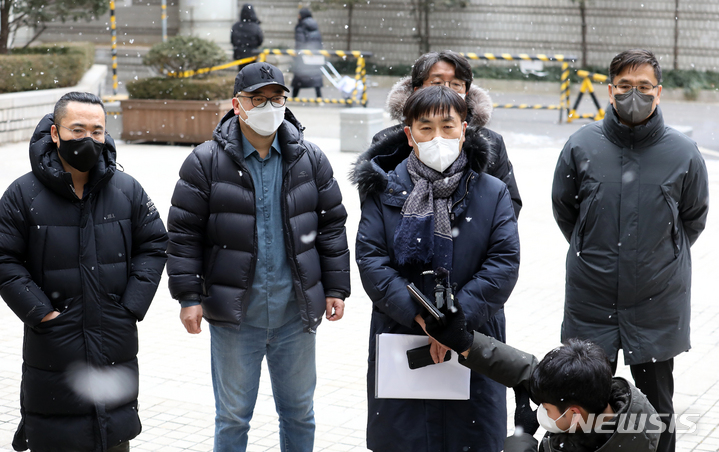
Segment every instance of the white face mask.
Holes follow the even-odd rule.
[[[439,137],[439,136],[427,142],[417,143],[413,136],[410,127],[410,134],[418,150],[418,157],[421,162],[430,168],[441,173],[447,169],[458,157],[460,153],[460,142],[462,137],[455,139],[450,139]]]
[[[458,93],[461,98],[464,99],[466,98],[466,94],[464,93]]]
[[[542,428],[544,428],[547,432],[552,433],[563,433],[569,430],[568,428],[564,430],[559,428],[556,423],[558,419],[562,418],[569,410],[569,408],[556,420],[550,418],[546,409],[543,404],[539,404],[537,411],[537,419]]]
[[[270,101],[269,101],[262,107],[257,107],[247,111],[243,107],[241,102],[239,102],[240,108],[247,114],[247,120],[239,118],[260,136],[269,136],[276,132],[283,121],[285,113],[285,106],[278,108],[272,106]]]

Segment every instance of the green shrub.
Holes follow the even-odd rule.
[[[214,77],[205,79],[152,77],[133,81],[126,84],[130,99],[162,99],[185,100],[219,100],[231,98],[233,93],[234,83],[234,77]]]
[[[215,66],[224,62],[227,58],[223,50],[214,42],[191,36],[176,36],[163,43],[155,44],[143,58],[143,64],[153,68],[159,73],[172,72],[193,71],[202,68]],[[202,78],[207,74],[196,76]]]
[[[49,45],[30,47],[26,49],[13,49],[10,55],[0,55],[0,74],[4,75],[0,80],[0,93],[4,93],[59,88],[73,86],[79,82],[87,69],[92,66],[94,59],[94,46],[90,43],[57,43]]]

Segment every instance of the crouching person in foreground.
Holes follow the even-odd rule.
[[[532,436],[538,425],[524,415],[515,416],[515,423],[523,428],[505,441],[504,452],[594,452],[656,451],[663,425],[660,418],[644,394],[628,381],[619,377],[612,377],[612,367],[602,348],[589,341],[569,339],[566,344],[551,351],[538,363],[535,357],[480,333],[467,331],[465,317],[460,304],[456,313],[446,314],[447,322],[444,327],[436,323],[427,323],[426,330],[431,337],[454,350],[464,358],[459,359],[465,366],[506,386],[515,388],[515,392],[522,393],[528,390],[532,398],[539,406],[536,412],[536,420],[547,432],[539,444]],[[528,403],[521,404],[518,400],[517,412],[527,413]]]
[[[30,142],[29,154],[32,171],[13,182],[0,200],[0,296],[24,323],[22,381],[20,393],[21,420],[12,444],[15,450],[88,452],[101,451],[123,452],[129,450],[129,441],[141,432],[137,401],[139,384],[137,322],[143,319],[154,297],[166,260],[167,233],[154,204],[137,181],[116,168],[116,146],[105,130],[105,111],[101,99],[90,93],[69,92],[58,101],[52,114],[46,115],[37,126]]]

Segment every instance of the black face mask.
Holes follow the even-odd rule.
[[[87,137],[80,139],[75,139],[64,141],[60,137],[58,132],[59,146],[58,151],[60,156],[71,166],[81,172],[88,172],[98,161],[100,155],[105,147],[105,143],[96,141],[92,137]]]

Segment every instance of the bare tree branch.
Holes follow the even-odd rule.
[[[44,24],[41,25],[43,26],[39,29],[41,30],[36,31],[35,35],[27,42],[23,48],[23,49],[28,48],[31,43],[35,40],[46,30],[47,26]]]

